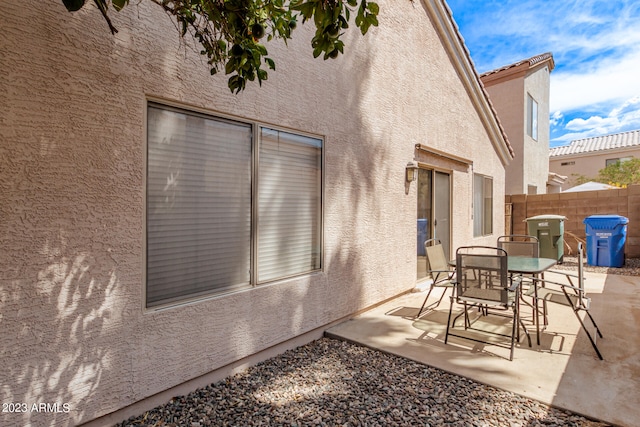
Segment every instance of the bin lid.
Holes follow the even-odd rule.
[[[626,217],[618,215],[591,215],[593,216],[586,217],[583,221],[583,223],[595,229],[612,229],[619,225],[623,225],[628,224],[629,220]]]
[[[525,221],[550,220],[560,220],[562,221],[567,220],[567,217],[561,215],[545,214],[546,215],[541,215],[530,217],[525,219]]]

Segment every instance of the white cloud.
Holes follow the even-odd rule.
[[[550,103],[552,143],[640,128],[640,17],[640,2],[636,0],[569,0],[558,2],[549,2],[542,0],[521,0],[517,2],[471,2],[464,0],[448,0],[476,65],[481,73],[545,52],[552,52],[557,66],[551,75]]]
[[[556,126],[560,124],[561,124],[562,120],[564,117],[561,111],[556,111],[550,115],[550,122],[551,126]]]
[[[571,72],[551,74],[551,111],[565,111],[588,107],[607,102],[627,100],[631,96],[640,96],[640,81],[638,77],[640,68],[640,48],[617,61],[611,59],[600,62],[595,69],[583,71],[579,69]]]
[[[619,125],[619,120],[615,117],[608,117],[604,118],[599,116],[593,116],[586,119],[579,118],[569,121],[565,127],[565,129],[572,131],[582,131],[590,129],[599,128],[614,127]]]
[[[553,146],[574,140],[622,132],[632,130],[640,129],[640,96],[636,96],[621,103],[610,109],[610,112],[604,116],[597,114],[591,116],[585,119],[579,117],[571,120],[564,126],[564,130],[571,131],[553,139]],[[551,117],[551,125],[556,126],[560,125],[564,116],[561,112],[556,112]]]

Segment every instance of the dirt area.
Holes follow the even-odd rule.
[[[623,267],[617,268],[611,267],[591,266],[587,264],[585,259],[584,267],[585,271],[591,272],[622,275],[635,276],[640,276],[640,258],[627,258]],[[570,269],[574,270],[577,269],[577,257],[573,256],[566,256],[565,254],[563,263],[554,267],[554,269]]]

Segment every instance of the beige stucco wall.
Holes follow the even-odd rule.
[[[2,189],[0,251],[1,402],[69,404],[70,412],[0,414],[0,425],[72,425],[99,417],[413,288],[416,274],[416,184],[406,187],[404,178],[406,162],[417,159],[416,142],[474,160],[473,169],[453,170],[457,165],[438,164],[453,171],[452,245],[494,242],[495,236],[472,239],[472,171],[493,176],[496,237],[503,228],[504,169],[468,96],[421,3],[381,1],[380,27],[363,38],[353,32],[346,38],[347,54],[336,61],[313,60],[310,47],[311,29],[304,25],[286,50],[281,44],[267,46],[278,68],[260,88],[255,84],[239,95],[230,94],[223,76],[212,78],[202,58],[178,39],[174,26],[156,6],[142,0],[111,16],[120,33],[112,37],[94,5],[70,15],[59,1],[6,3],[0,12],[1,44],[0,185]],[[144,310],[145,197],[145,112],[148,98],[207,112],[272,124],[325,137],[324,271],[249,290],[157,311]]]
[[[495,108],[498,113],[500,121],[504,128],[507,134],[514,151],[514,158],[506,168],[506,175],[509,177],[507,181],[505,190],[507,194],[517,194],[526,193],[526,185],[523,180],[525,164],[524,149],[524,141],[526,133],[526,115],[522,112],[526,112],[526,95],[523,78],[514,78],[495,84],[486,86],[487,91]]]
[[[529,190],[529,185],[535,186],[538,194],[546,192],[546,185],[549,169],[548,159],[549,141],[549,101],[550,73],[547,66],[538,66],[524,73],[516,74],[512,77],[487,84],[487,90],[515,152],[515,158],[506,168],[507,183],[506,188],[506,194],[526,194]],[[527,133],[527,97],[528,93],[538,102],[538,139],[534,140]]]
[[[524,81],[525,98],[525,105],[528,93],[538,102],[538,137],[536,141],[526,134],[526,125],[524,129],[523,170],[523,192],[507,191],[507,194],[518,194],[527,193],[529,185],[535,186],[538,194],[546,194],[546,185],[549,173],[549,164],[548,160],[550,129],[549,113],[550,103],[550,74],[548,66],[531,69]],[[527,112],[525,107],[524,112],[525,122]],[[506,177],[510,177],[508,170]]]
[[[557,156],[549,157],[549,171],[568,177],[561,189],[565,190],[577,185],[576,178],[580,176],[584,176],[590,179],[597,178],[599,171],[606,167],[606,160],[627,157],[631,157],[640,158],[640,148],[632,147],[633,148],[602,150],[588,153]],[[573,164],[561,165],[566,162],[567,163],[575,162]]]

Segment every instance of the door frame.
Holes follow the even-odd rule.
[[[428,223],[428,235],[433,238],[435,229],[434,215],[435,217],[436,193],[435,189],[436,181],[436,173],[441,173],[446,174],[449,178],[449,196],[448,219],[449,225],[448,230],[448,247],[445,251],[445,256],[450,257],[451,251],[451,244],[453,225],[452,226],[453,210],[453,171],[449,169],[434,166],[426,163],[418,162],[419,170],[431,171],[431,186],[430,191],[431,195],[430,206],[430,217]],[[417,191],[416,198],[416,220],[418,217],[418,213],[417,206],[419,205],[418,200],[421,192]],[[423,280],[425,277],[417,277],[417,280]],[[448,249],[449,253],[446,253]]]

